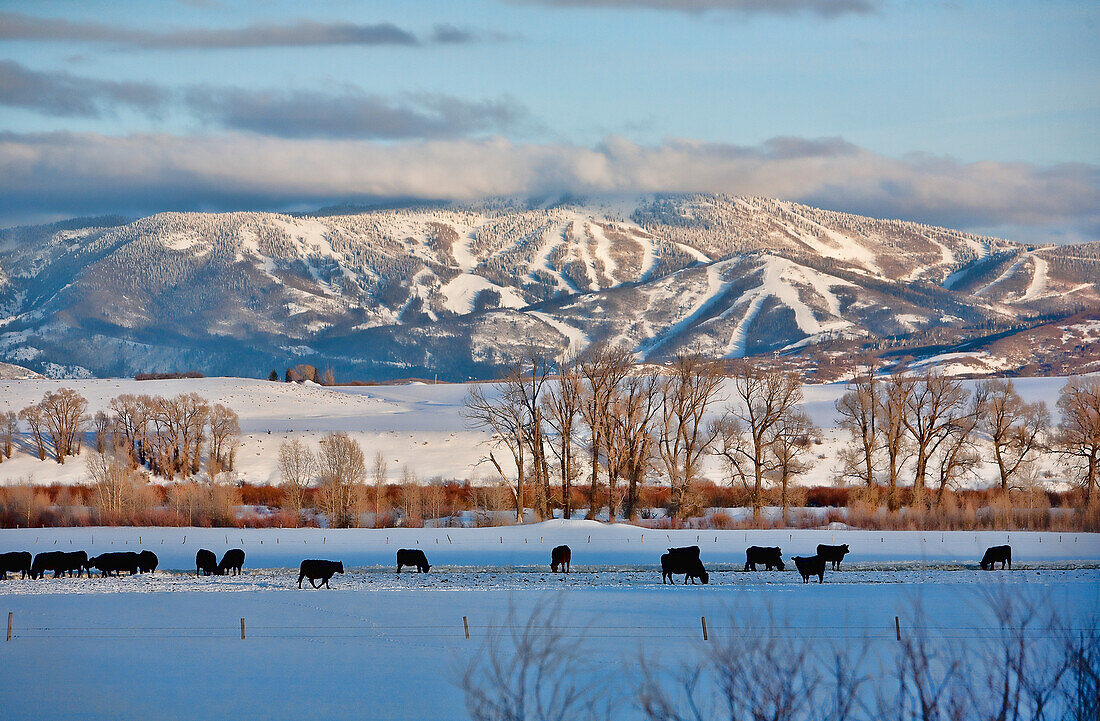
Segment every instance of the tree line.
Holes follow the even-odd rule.
[[[767,499],[777,491],[785,522],[795,481],[812,467],[808,457],[822,432],[801,408],[803,381],[796,372],[742,361],[718,361],[684,353],[663,366],[636,364],[628,350],[597,344],[578,357],[553,362],[531,353],[498,382],[473,385],[464,401],[467,426],[489,432],[484,459],[509,489],[518,521],[529,508],[540,518],[550,518],[559,507],[566,519],[574,513],[573,487],[587,485],[588,519],[604,508],[597,484],[606,483],[608,518],[639,519],[639,489],[651,479],[669,488],[667,507],[672,520],[701,513],[703,466],[709,457],[720,461],[723,483],[743,489],[757,522]],[[1100,379],[1074,378],[1063,388],[1057,402],[1062,418],[1056,426],[1045,403],[1025,403],[1010,379],[981,380],[972,391],[935,368],[899,368],[885,375],[871,363],[852,375],[845,394],[835,403],[841,426],[848,434],[835,481],[863,486],[895,512],[906,498],[910,506],[926,509],[942,506],[950,492],[977,478],[982,461],[981,448],[987,447],[997,473],[997,486],[1002,494],[1037,487],[1038,461],[1044,454],[1057,454],[1090,510],[1096,505],[1100,457]]]

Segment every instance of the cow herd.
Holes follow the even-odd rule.
[[[25,551],[0,553],[0,579],[8,580],[8,573],[20,573],[22,578],[41,579],[49,571],[54,577],[92,575],[92,569],[99,571],[101,577],[155,572],[159,558],[149,550],[138,552],[110,552],[91,557],[84,551],[51,551],[33,555]],[[662,582],[675,585],[674,575],[684,575],[684,583],[709,583],[709,574],[702,564],[700,546],[670,548],[660,559]],[[814,576],[823,584],[826,567],[839,571],[841,563],[850,550],[848,545],[821,545],[814,556],[793,556],[795,567],[805,584]],[[227,550],[220,561],[212,550],[200,549],[195,555],[196,576],[225,575],[240,575],[245,559],[245,551],[236,548]],[[329,580],[337,573],[345,573],[342,561],[306,559],[299,566],[298,588],[307,579],[313,588],[330,587]],[[746,549],[745,571],[756,571],[760,565],[767,571],[785,571],[781,548],[752,546]],[[418,573],[427,573],[431,567],[421,549],[399,549],[397,553],[397,573],[407,566],[416,568]],[[984,570],[992,570],[998,562],[1002,569],[1011,569],[1011,546],[1004,545],[987,548],[979,565]],[[571,549],[565,544],[551,550],[551,572],[570,573]]]

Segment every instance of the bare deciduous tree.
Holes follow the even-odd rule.
[[[1002,493],[1007,493],[1020,472],[1037,458],[1042,449],[1043,437],[1049,429],[1050,415],[1044,403],[1025,403],[1017,392],[1012,380],[990,379],[979,383],[975,392],[981,400],[978,409],[979,428],[990,438]]]
[[[86,421],[87,400],[73,389],[60,387],[57,391],[47,391],[39,405],[41,412],[42,423],[48,432],[53,447],[55,460],[60,464],[64,464],[65,458],[79,454],[80,440]]]
[[[128,458],[121,457],[113,452],[104,452],[94,451],[88,457],[87,468],[94,491],[94,505],[100,514],[109,518],[117,518],[132,510],[142,488],[147,482],[142,473],[133,467]]]
[[[1077,481],[1084,491],[1086,508],[1098,503],[1097,485],[1100,474],[1100,378],[1073,378],[1062,388],[1057,404],[1063,416],[1053,443],[1054,447],[1077,477]]]
[[[525,504],[525,452],[526,446],[524,430],[525,424],[522,408],[507,395],[507,386],[500,385],[491,387],[487,390],[480,384],[471,385],[465,401],[464,418],[470,427],[488,431],[490,436],[486,443],[493,449],[504,446],[512,456],[518,474],[513,482],[491,450],[485,460],[489,460],[513,495],[517,522],[523,523]]]
[[[924,499],[929,461],[941,443],[949,436],[960,418],[965,412],[965,406],[969,394],[959,381],[944,375],[939,371],[929,367],[925,372],[911,382],[909,392],[906,396],[905,410],[902,420],[913,441],[915,449],[915,467],[913,489],[915,506],[921,504]]]
[[[640,488],[653,463],[656,443],[656,421],[661,410],[662,390],[662,379],[658,369],[627,376],[616,391],[612,399],[608,423],[609,455],[614,461],[616,469],[613,478],[623,477],[628,483],[623,505],[623,515],[630,520],[637,520]],[[613,501],[610,520],[615,520]],[[612,497],[616,495],[613,484],[610,488]]]
[[[572,485],[577,476],[577,472],[574,454],[583,398],[582,386],[577,373],[575,359],[566,359],[559,364],[559,378],[557,383],[551,386],[546,396],[545,403],[547,424],[556,436],[556,443],[551,443],[551,448],[557,459],[561,478],[563,518],[570,519],[572,511],[571,499]]]
[[[857,376],[849,383],[847,392],[835,403],[840,417],[840,427],[850,433],[850,446],[843,454],[841,476],[853,478],[867,487],[873,486],[878,468],[879,435],[877,424],[876,400],[878,396],[878,382],[875,375],[876,368],[872,365],[865,374]]]
[[[616,388],[628,374],[634,362],[629,351],[623,347],[598,344],[588,348],[580,360],[579,369],[584,382],[583,388],[584,392],[581,414],[589,430],[590,471],[588,520],[595,519],[598,512],[598,480],[601,452],[606,451],[608,412],[611,400]]]
[[[375,527],[380,527],[383,510],[383,499],[387,478],[388,469],[386,461],[381,451],[377,451],[373,459],[371,467],[371,480],[373,487],[374,523]]]
[[[327,435],[320,441],[320,449],[316,459],[321,506],[332,527],[346,527],[357,525],[356,507],[366,474],[365,458],[361,446],[345,432],[335,432]]]
[[[40,405],[36,404],[22,409],[17,417],[27,423],[29,429],[36,448],[36,452],[39,460],[45,460],[47,455],[45,439],[43,431],[45,423],[44,415]]]
[[[780,467],[775,445],[781,434],[782,425],[797,426],[791,417],[802,398],[802,386],[800,378],[794,374],[756,367],[748,363],[742,363],[735,367],[733,375],[733,391],[736,402],[723,419],[713,426],[721,440],[720,453],[735,476],[741,478],[751,493],[754,520],[759,520],[763,503],[763,484]],[[795,449],[791,442],[789,450],[793,453]]]
[[[14,449],[14,440],[18,432],[18,415],[13,411],[9,411],[0,415],[0,452],[7,458],[11,459]]]
[[[876,402],[879,416],[878,429],[886,459],[887,481],[887,503],[889,510],[896,511],[900,505],[898,490],[901,473],[910,452],[905,421],[909,396],[912,390],[912,380],[899,370],[891,374],[882,386]]]
[[[305,504],[306,494],[316,472],[316,461],[313,454],[301,439],[295,438],[281,442],[279,450],[278,464],[285,501],[290,507],[295,519],[295,524],[300,524],[302,511]]]

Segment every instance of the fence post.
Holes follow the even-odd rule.
[[[241,640],[245,640],[246,636],[245,627],[245,619],[242,617],[240,620],[240,624]]]
[[[463,623],[464,627],[465,637],[468,641],[470,639],[470,635],[468,621],[467,617],[463,615]]]
[[[900,626],[900,621],[898,616],[895,616],[895,623],[896,639],[899,643],[901,641]]]
[[[701,621],[703,640],[708,642],[708,633],[707,624],[705,616],[701,616]]]
[[[13,612],[9,611],[8,617],[7,634],[7,641],[10,642],[12,638],[13,620]]]

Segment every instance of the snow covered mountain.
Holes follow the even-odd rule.
[[[944,348],[1100,309],[1100,244],[1036,247],[907,222],[866,218],[772,199],[705,195],[539,201],[500,199],[475,204],[336,211],[300,216],[266,213],[163,213],[131,222],[118,218],[90,219],[0,231],[0,359],[52,375],[104,375],[194,369],[209,373],[256,375],[303,361],[335,369],[338,377],[383,378],[436,375],[452,380],[487,375],[534,345],[556,355],[602,340],[626,343],[640,359],[659,360],[686,349],[729,358],[763,353],[844,355],[862,349],[944,352]]]

